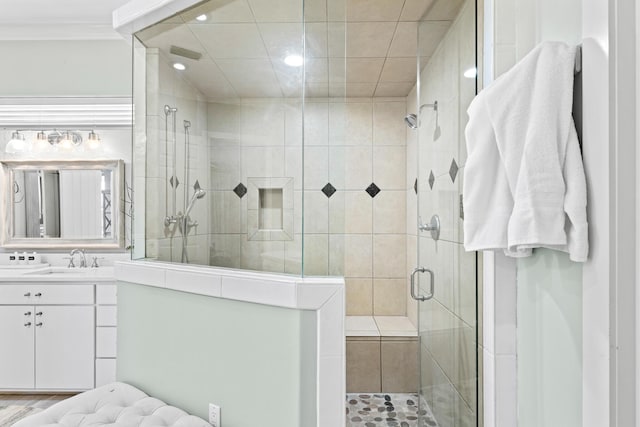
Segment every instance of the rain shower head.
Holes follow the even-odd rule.
[[[422,104],[419,109],[419,114],[414,114],[412,113],[405,116],[404,120],[408,127],[412,129],[417,129],[419,125],[418,115],[420,114],[423,108],[428,107],[433,108],[434,111],[438,112],[438,100],[433,103]]]
[[[406,116],[405,116],[404,120],[408,127],[412,129],[417,129],[418,127],[418,120],[417,115],[412,113]]]

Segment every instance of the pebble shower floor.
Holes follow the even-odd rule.
[[[402,393],[388,394],[352,393],[347,395],[346,408],[346,427],[439,427],[431,411],[423,400],[423,409],[418,409],[418,395]],[[419,425],[420,414],[424,422]]]

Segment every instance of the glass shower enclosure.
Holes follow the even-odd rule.
[[[477,6],[475,0],[208,0],[134,34],[134,170],[135,176],[133,258],[304,276],[344,276],[346,284],[347,315],[409,319],[420,342],[412,393],[417,394],[419,425],[471,426],[480,424],[478,397],[478,363],[477,256],[463,250],[462,178],[466,156],[464,133],[467,107],[477,90]],[[433,282],[433,297],[422,301],[411,298],[430,294]],[[387,393],[387,389],[357,391]],[[347,426],[358,424],[347,416]]]

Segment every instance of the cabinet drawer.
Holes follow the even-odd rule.
[[[117,285],[96,285],[96,302],[98,305],[107,304],[117,304]]]
[[[101,358],[112,358],[116,357],[117,328],[113,327],[96,327],[96,357]]]
[[[97,326],[117,326],[117,306],[97,306]]]
[[[92,285],[57,285],[48,283],[42,284],[0,285],[0,304],[5,304],[9,305],[18,304],[38,305],[55,304],[94,304],[94,294]]]

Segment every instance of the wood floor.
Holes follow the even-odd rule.
[[[74,394],[0,394],[0,406],[7,406],[14,405],[27,406],[45,409],[60,401],[70,397]]]

